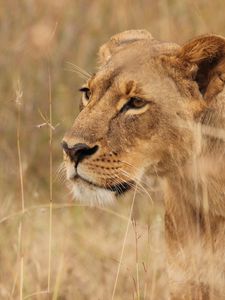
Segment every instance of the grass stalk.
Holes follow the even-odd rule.
[[[113,289],[112,297],[111,300],[113,300],[115,296],[118,280],[121,267],[125,247],[128,234],[131,220],[133,211],[134,203],[136,195],[137,190],[137,186],[136,185],[135,190],[133,196],[132,202],[130,210],[130,212],[127,224],[126,231],[124,237],[121,253],[119,261],[119,263],[118,267],[115,281]]]
[[[137,296],[137,300],[140,300],[140,292],[139,275],[139,260],[138,247],[138,243],[139,237],[137,231],[136,221],[134,219],[132,222],[134,230],[135,236],[135,241],[136,263],[136,284]]]
[[[21,203],[21,210],[22,214],[19,225],[19,246],[20,266],[20,275],[19,296],[19,300],[23,300],[23,296],[24,276],[24,259],[23,238],[23,218],[25,211],[25,205],[24,188],[24,184],[23,171],[22,162],[21,147],[20,142],[21,122],[21,111],[22,101],[21,103],[22,97],[22,91],[19,80],[18,83],[16,91],[16,95],[17,115],[17,152],[18,156],[19,172],[20,183]]]
[[[50,296],[51,282],[51,275],[52,255],[52,230],[53,222],[52,218],[53,208],[53,188],[52,163],[53,159],[52,148],[53,135],[52,128],[51,123],[52,125],[52,96],[51,77],[50,68],[48,68],[48,77],[49,97],[49,125],[50,123],[49,130],[49,233],[48,262],[48,282],[47,289]]]
[[[54,291],[52,300],[57,300],[58,298],[59,293],[60,289],[61,278],[62,274],[64,259],[63,254],[61,257],[59,266],[58,271],[56,277],[56,279]]]

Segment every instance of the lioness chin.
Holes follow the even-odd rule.
[[[70,181],[75,198],[86,201],[102,203],[111,202],[123,194],[146,182],[147,178],[157,178],[164,194],[165,210],[165,229],[167,246],[168,278],[171,299],[225,299],[224,293],[225,281],[223,277],[225,270],[224,248],[225,244],[225,149],[224,145],[225,109],[225,40],[222,36],[210,35],[200,36],[182,46],[172,43],[156,41],[146,30],[130,30],[114,36],[99,49],[99,67],[96,73],[92,75],[81,89],[82,94],[81,111],[74,123],[63,139],[64,159],[67,170],[67,176]]]

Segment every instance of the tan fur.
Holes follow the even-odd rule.
[[[66,134],[64,139],[70,147],[77,143],[85,143],[92,147],[98,144],[99,148],[95,154],[83,160],[78,166],[76,171],[80,177],[89,181],[92,188],[100,191],[124,181],[139,184],[147,181],[149,176],[158,180],[164,193],[165,209],[165,223],[167,247],[168,271],[171,299],[176,300],[225,299],[225,236],[225,93],[224,89],[225,77],[225,41],[221,36],[209,35],[196,38],[181,47],[175,44],[156,41],[146,30],[128,31],[112,37],[110,41],[101,47],[99,55],[100,66],[96,74],[91,77],[87,84],[91,91],[91,99],[79,114],[72,127]],[[121,111],[121,107],[131,96],[145,99],[148,103],[146,109],[138,110]],[[88,183],[80,178],[72,184],[85,190],[90,188]]]

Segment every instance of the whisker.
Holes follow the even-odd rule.
[[[130,174],[125,171],[126,170],[121,169],[121,170],[125,176],[126,176],[130,179],[134,181],[135,181],[135,182],[137,185],[138,186],[146,193],[148,197],[151,201],[151,204],[153,204],[153,200],[151,196],[147,190],[140,182],[140,180],[134,177],[132,178]]]
[[[64,183],[66,182],[66,167],[64,163],[62,162],[58,167],[56,171],[56,173],[54,177],[54,181],[56,181],[58,178],[59,182]]]
[[[113,178],[114,183],[118,185],[118,190],[122,193],[123,192],[121,187],[120,189],[120,184],[125,181],[117,175],[115,174],[113,175],[117,177],[118,178],[113,177],[112,180]],[[129,182],[125,183],[130,187],[133,188],[133,185]]]
[[[139,172],[141,171],[141,169],[136,167],[136,166],[133,165],[125,161],[121,160],[122,163],[124,163],[135,170]],[[146,183],[142,180],[144,179],[138,178],[138,181],[143,183],[144,184]],[[149,187],[150,189],[152,188],[150,187]]]
[[[146,185],[146,183],[142,178],[138,178],[136,177],[138,182],[144,184],[142,185],[148,186],[146,187],[152,191],[153,191],[155,190],[151,187]],[[132,168],[138,171],[139,173],[141,170],[141,169],[136,167],[133,165],[125,161],[120,160],[122,161],[121,162],[126,164]],[[157,178],[158,176],[157,171],[155,169],[155,174]],[[146,177],[146,176],[144,177],[148,179],[150,177]]]
[[[69,68],[65,68],[64,70],[70,72],[78,74],[80,78],[85,80],[86,81],[90,78],[85,75],[81,73],[79,73],[79,72]]]
[[[61,171],[66,169],[66,167],[64,163],[63,161],[62,164],[61,162],[56,171],[56,173],[60,173]]]
[[[135,182],[136,183],[127,182],[128,186],[132,188],[136,188],[137,190],[137,192],[141,193],[139,194],[144,194],[144,193],[143,189],[140,189],[140,186],[138,186],[136,181],[130,178],[128,178]],[[116,175],[118,179],[117,181],[114,177],[113,179],[119,184],[122,183],[120,182],[125,180],[123,179],[119,176],[116,174],[114,174],[115,177]]]
[[[141,186],[138,186],[137,182],[133,179],[132,178],[128,178],[131,179],[133,182],[134,180],[134,183],[128,182],[127,183],[130,187],[134,189],[135,188],[136,188],[138,193],[141,194],[145,195],[144,194],[146,193]],[[116,174],[113,175],[118,177],[117,178],[120,180],[115,180],[115,178],[112,178],[119,184],[120,184],[122,180],[123,181],[125,180]],[[127,174],[126,177],[128,177]]]
[[[82,78],[86,79],[86,80],[90,78],[92,75],[92,74],[84,70],[78,66],[70,62],[67,62],[67,63],[70,67],[70,71],[76,72],[77,74],[82,76]]]

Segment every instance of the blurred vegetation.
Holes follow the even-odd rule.
[[[144,28],[150,31],[155,38],[182,43],[196,35],[213,32],[218,34],[225,35],[224,1],[190,0],[149,0],[122,0],[118,1],[92,0],[7,0],[0,0],[0,92],[1,148],[0,181],[1,209],[0,214],[2,221],[0,225],[0,299],[19,299],[19,250],[18,241],[20,214],[12,215],[21,209],[20,183],[16,134],[18,129],[17,114],[19,105],[21,112],[21,132],[20,136],[26,209],[33,208],[24,216],[24,278],[23,289],[24,299],[35,292],[31,299],[50,299],[46,297],[48,253],[48,210],[37,206],[49,204],[49,125],[38,125],[46,123],[43,116],[48,120],[49,110],[49,75],[51,80],[53,117],[53,201],[59,204],[72,203],[68,191],[58,178],[57,172],[61,159],[60,141],[66,129],[70,127],[78,112],[79,98],[78,89],[84,81],[73,71],[67,62],[73,63],[90,72],[95,71],[96,54],[100,45],[106,41],[111,35],[127,29]],[[108,211],[74,206],[76,207],[54,209],[53,219],[52,270],[51,286],[55,299],[111,299],[127,221],[111,213],[129,216],[130,200],[126,198]],[[164,299],[155,291],[151,290],[147,284],[150,275],[142,265],[143,262],[154,265],[155,257],[149,254],[157,250],[158,244],[154,240],[154,247],[149,244],[149,225],[154,218],[156,226],[161,221],[158,207],[151,208],[144,199],[137,202],[135,207],[138,229],[141,236],[139,243],[140,263],[141,300],[146,293],[146,299]],[[115,299],[136,299],[137,291],[137,283],[135,279],[135,237],[131,226],[128,236]]]

